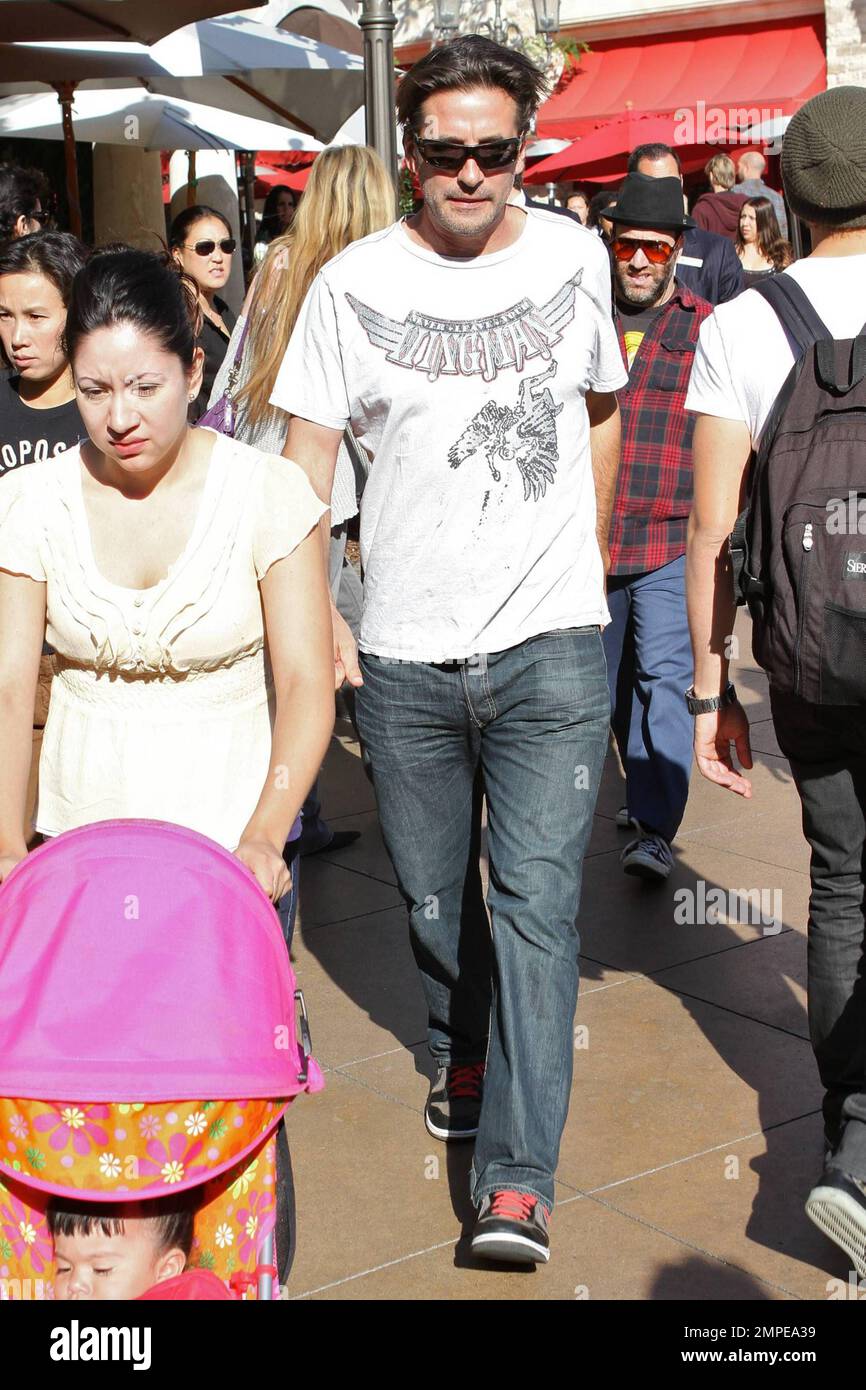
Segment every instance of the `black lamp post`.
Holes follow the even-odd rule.
[[[361,0],[361,13],[358,21],[363,33],[365,86],[366,142],[377,150],[397,185],[397,162],[393,34],[397,22],[391,0]]]

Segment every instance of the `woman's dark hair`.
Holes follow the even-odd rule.
[[[195,1211],[198,1204],[197,1193],[193,1190],[171,1197],[148,1199],[140,1202],[110,1204],[52,1198],[45,1214],[51,1238],[85,1236],[98,1232],[109,1237],[124,1233],[124,1218],[134,1217],[152,1220],[159,1254],[178,1247],[188,1259],[192,1247]]]
[[[225,215],[212,207],[205,205],[194,205],[179,213],[172,221],[169,233],[169,244],[172,249],[180,248],[185,245],[188,232],[194,224],[207,218],[215,218],[223,223],[230,238],[233,234],[231,227]]]
[[[772,262],[775,270],[780,271],[793,262],[793,252],[791,246],[782,236],[774,206],[769,198],[763,195],[756,195],[746,199],[740,210],[741,215],[744,207],[751,207],[755,210],[757,244],[761,255]],[[741,253],[744,246],[738,220],[736,239],[736,250]]]
[[[256,241],[270,243],[282,230],[279,224],[277,210],[277,204],[280,196],[284,193],[289,193],[297,207],[298,195],[287,185],[280,184],[272,187],[268,193],[264,203],[261,221]]]
[[[586,225],[591,228],[598,228],[600,224],[600,218],[609,207],[617,202],[617,193],[610,190],[604,190],[593,195],[589,202],[589,208]]]
[[[201,317],[197,302],[197,288],[169,257],[142,250],[130,249],[94,255],[75,278],[68,307],[64,341],[65,354],[71,360],[81,339],[99,329],[127,323],[157,338],[163,349],[178,356],[188,371],[192,366]]]
[[[34,214],[37,202],[44,203],[48,196],[49,188],[45,176],[35,168],[7,163],[0,165],[0,240],[12,237],[17,220],[22,215],[30,219]]]
[[[433,49],[404,75],[400,83],[397,96],[398,121],[417,135],[421,134],[420,114],[422,105],[427,98],[440,91],[477,89],[481,87],[505,91],[516,102],[518,131],[522,135],[527,131],[538,106],[548,91],[544,73],[525,55],[479,35],[467,35]]]
[[[64,306],[68,306],[74,278],[86,263],[88,251],[81,241],[69,232],[38,232],[0,244],[0,276],[12,274],[39,274],[51,282],[59,293]]]

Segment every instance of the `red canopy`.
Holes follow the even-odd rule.
[[[257,162],[255,174],[254,197],[258,200],[265,199],[272,190],[277,187],[287,187],[296,192],[304,191],[310,170],[305,169],[289,172],[283,169],[275,169]]]
[[[812,16],[790,21],[599,42],[582,58],[574,74],[540,109],[537,124],[538,137],[576,138],[579,144],[536,165],[526,176],[530,183],[577,176],[601,182],[624,174],[624,155],[639,142],[659,140],[682,147],[711,145],[710,153],[717,152],[720,145],[735,142],[744,126],[797,110],[804,101],[826,87],[826,62],[823,44],[823,16]],[[659,117],[658,134],[651,131],[649,117]]]

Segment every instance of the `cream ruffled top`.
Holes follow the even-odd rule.
[[[47,583],[47,640],[55,650],[55,676],[40,763],[36,829],[49,837],[84,824],[115,818],[155,818],[191,827],[233,850],[260,797],[269,766],[274,702],[265,649],[259,582],[271,566],[294,550],[326,511],[296,464],[217,434],[197,518],[183,552],[157,586],[137,591],[108,582],[96,568],[84,502],[79,448],[14,471],[0,482],[0,568]]]

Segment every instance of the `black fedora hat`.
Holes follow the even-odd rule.
[[[641,228],[681,231],[697,225],[691,217],[684,212],[682,185],[677,177],[656,178],[636,172],[629,174],[620,187],[615,205],[605,211],[605,216],[611,221]]]

